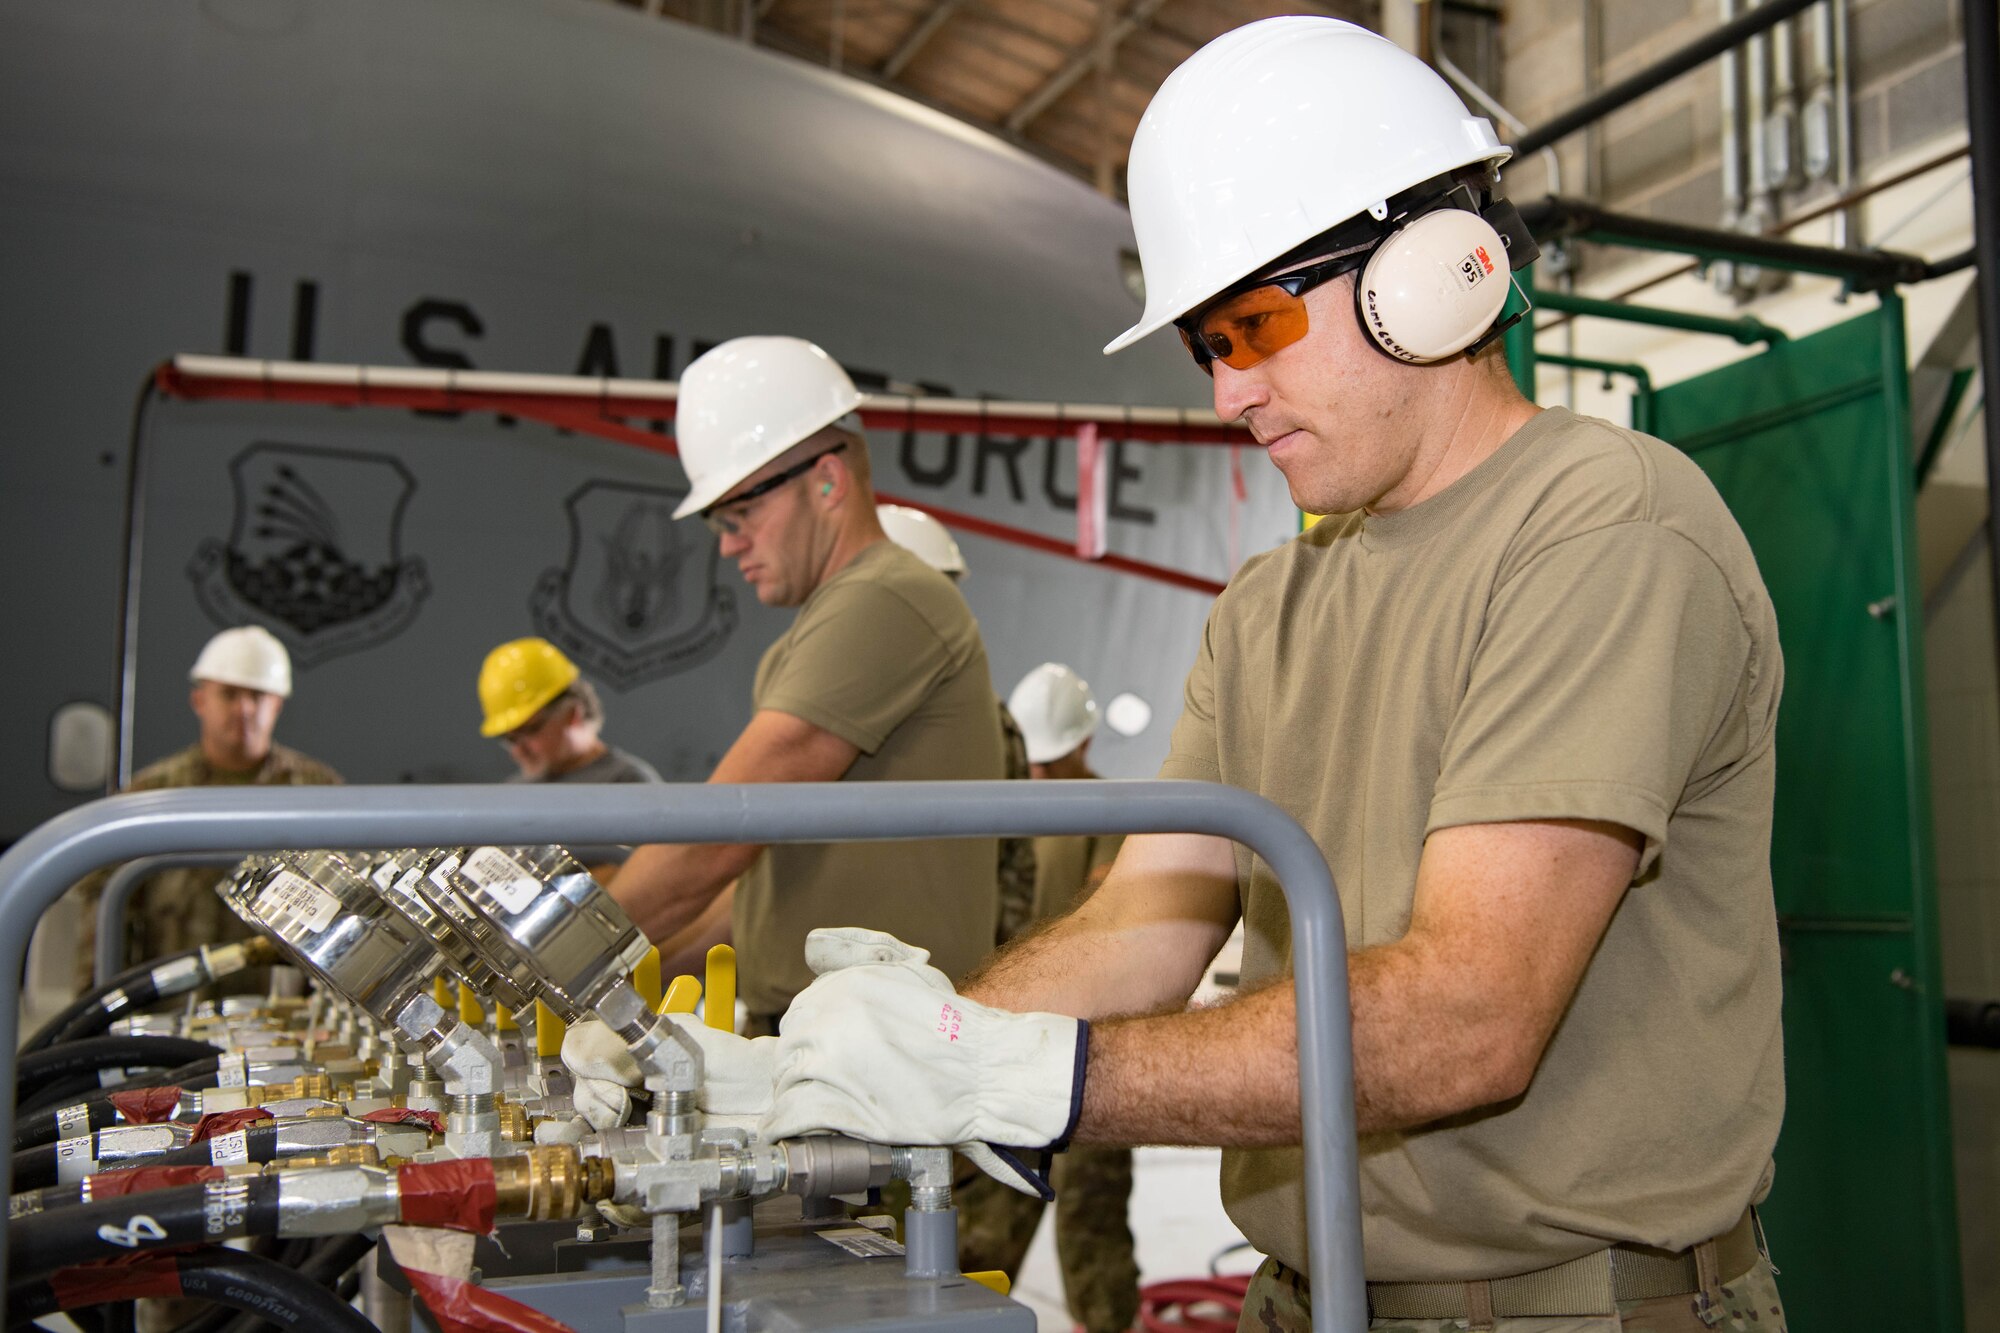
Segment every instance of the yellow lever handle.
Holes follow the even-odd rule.
[[[535,1000],[536,1029],[536,1048],[538,1058],[556,1058],[560,1056],[566,1025],[558,1015],[540,1000]]]
[[[662,995],[661,986],[661,963],[659,951],[656,947],[648,950],[645,956],[633,970],[632,981],[635,988],[646,1002],[648,1008],[658,1013]]]
[[[708,1027],[730,1032],[734,1030],[737,983],[736,956],[732,946],[718,943],[709,950],[706,957],[707,995],[705,1021]]]
[[[1009,1295],[1011,1287],[1010,1279],[1005,1271],[993,1270],[963,1273],[962,1277],[986,1287],[1003,1296]]]
[[[657,1011],[662,1014],[693,1014],[703,992],[701,985],[693,976],[683,974],[679,976],[669,985]]]
[[[476,994],[470,986],[460,983],[458,990],[458,1008],[460,1020],[469,1026],[478,1027],[484,1023],[484,1010]]]
[[[507,1007],[496,1003],[495,1008],[495,1031],[502,1033],[518,1031],[518,1027],[513,1014]]]
[[[455,1000],[451,982],[446,974],[440,973],[434,979],[432,991],[435,1001],[448,1011],[454,1007]]]

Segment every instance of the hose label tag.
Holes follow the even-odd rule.
[[[121,988],[114,988],[101,997],[99,1001],[99,1007],[104,1013],[115,1014],[127,1007],[130,1001],[128,994]]]
[[[296,918],[310,931],[321,931],[332,922],[340,909],[337,896],[290,870],[279,870],[273,875],[257,899],[256,914],[267,921],[281,914]]]
[[[204,1188],[203,1212],[205,1233],[211,1238],[224,1238],[240,1234],[244,1231],[249,1198],[250,1178],[225,1179],[207,1182]],[[240,1133],[224,1137],[242,1138]],[[218,1152],[217,1161],[222,1160]]]
[[[220,1165],[248,1162],[247,1130],[240,1129],[215,1136],[209,1140],[210,1146],[211,1162]]]
[[[60,1138],[67,1139],[80,1135],[87,1135],[89,1131],[89,1110],[87,1105],[78,1104],[63,1107],[54,1112]]]
[[[222,1056],[218,1061],[217,1071],[218,1079],[217,1086],[222,1088],[243,1087],[248,1085],[246,1061],[242,1054]]]
[[[500,903],[511,913],[517,914],[525,910],[543,886],[522,866],[498,847],[481,847],[471,853],[461,867],[461,874]]]
[[[60,1140],[55,1146],[55,1154],[58,1183],[68,1184],[78,1181],[96,1169],[97,1163],[93,1154],[93,1135],[85,1134],[80,1136]]]

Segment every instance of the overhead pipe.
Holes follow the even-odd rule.
[[[1517,140],[1513,146],[1520,154],[1536,151],[1576,132],[1713,58],[1742,44],[1745,40],[1806,9],[1819,0],[1768,0],[1762,5],[1589,98]]]
[[[1993,627],[1996,638],[1996,662],[2000,662],[2000,411],[1994,410],[1993,395],[2000,382],[2000,7],[1988,0],[1972,0],[1963,7],[1966,98],[1973,176],[1973,205],[1980,371],[1988,405],[1983,414],[1988,485],[1987,543],[1991,572]]]
[[[1740,229],[1745,206],[1740,57],[1736,49],[1731,48],[1721,53],[1720,82],[1720,112],[1721,134],[1720,182],[1723,206],[1722,227],[1727,230]],[[1723,263],[1715,266],[1711,276],[1718,291],[1728,294],[1734,291],[1736,284],[1735,264]],[[1739,0],[1718,0],[1725,27],[1739,16]]]

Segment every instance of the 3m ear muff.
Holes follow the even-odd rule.
[[[1364,332],[1381,351],[1404,363],[1423,365],[1442,361],[1493,335],[1511,288],[1511,272],[1520,262],[1511,262],[1507,243],[1488,217],[1462,208],[1446,207],[1421,215],[1388,235],[1375,249],[1355,283],[1356,312]]]

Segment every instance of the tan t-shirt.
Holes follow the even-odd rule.
[[[954,584],[905,550],[885,540],[871,545],[806,599],[791,627],[764,653],[754,683],[753,706],[792,714],[848,741],[861,751],[845,781],[997,780],[1005,776],[1003,744],[986,655],[976,622]],[[805,936],[816,926],[861,926],[883,930],[931,951],[933,963],[954,977],[967,973],[993,948],[997,916],[997,842],[993,839],[771,845],[741,878],[734,906],[734,937],[741,954],[741,996],[754,1013],[780,1014],[813,978],[803,959]]]
[[[1644,835],[1642,865],[1522,1098],[1419,1129],[1364,1138],[1361,1165],[1367,1275],[1374,1281],[1462,1280],[1503,1276],[1569,1260],[1619,1240],[1679,1249],[1725,1230],[1765,1190],[1783,1106],[1778,943],[1769,868],[1774,729],[1783,672],[1773,611],[1745,539],[1706,477],[1684,454],[1651,438],[1555,409],[1542,412],[1481,465],[1441,494],[1396,515],[1335,517],[1244,567],[1213,608],[1162,776],[1223,781],[1267,796],[1299,820],[1329,857],[1353,947],[1386,945],[1406,932],[1423,840],[1432,829],[1473,823],[1568,817],[1616,822]],[[1297,1269],[1306,1266],[1299,1152],[1227,1152],[1222,1173],[1226,1206],[1249,1240]],[[1269,867],[1238,849],[1247,984],[1288,971],[1289,920]]]

